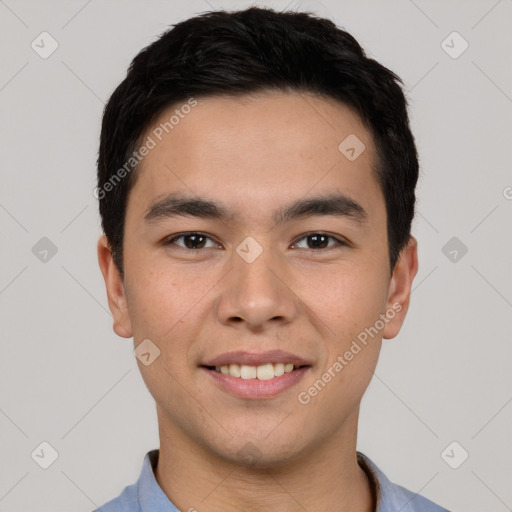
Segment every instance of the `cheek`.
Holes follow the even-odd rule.
[[[144,273],[140,271],[130,275],[127,291],[128,305],[130,312],[135,340],[147,338],[153,339],[160,338],[165,331],[171,329],[173,324],[179,317],[175,317],[176,309],[174,306],[172,298],[174,294],[175,287],[172,282],[166,282],[156,276],[154,272]]]
[[[321,388],[325,382],[328,389],[317,402],[325,407],[334,409],[339,407],[340,399],[346,405],[338,412],[343,415],[357,404],[369,384],[378,360],[381,345],[382,331],[375,326],[386,306],[387,292],[387,283],[378,265],[370,263],[363,265],[361,260],[359,265],[354,264],[339,266],[325,274],[317,274],[315,293],[308,294],[308,309],[314,311],[312,317],[318,317],[325,343],[325,351],[315,378],[323,381],[317,384]],[[307,293],[305,288],[302,293]]]
[[[173,268],[157,268],[139,264],[131,266],[132,272],[127,275],[128,303],[133,329],[134,344],[136,348],[145,339],[151,340],[160,351],[157,359],[149,367],[139,363],[139,367],[144,380],[152,395],[163,401],[171,400],[177,404],[182,400],[180,384],[192,385],[190,378],[191,365],[196,359],[194,340],[198,338],[202,325],[206,320],[207,310],[213,307],[210,295],[217,279],[207,273],[192,272],[190,266],[189,271]]]
[[[145,337],[167,338],[172,337],[174,332],[179,332],[182,325],[188,324],[196,318],[203,299],[213,285],[213,280],[207,275],[193,275],[189,272],[174,268],[163,269],[161,264],[159,269],[154,263],[145,265],[141,260],[130,267],[130,273],[126,275],[128,304],[134,332],[134,338]]]
[[[334,266],[314,273],[304,274],[299,296],[304,299],[308,306],[324,323],[328,334],[332,337],[345,340],[349,337],[358,335],[360,331],[373,325],[385,308],[387,297],[387,283],[375,265],[365,265],[347,264]]]
[[[189,353],[191,341],[195,338],[198,314],[197,307],[201,305],[200,297],[205,293],[202,286],[198,287],[187,285],[183,275],[178,272],[163,271],[154,268],[145,272],[142,266],[138,266],[136,271],[132,272],[130,279],[129,307],[132,320],[135,347],[147,338],[158,347],[158,355],[150,365],[138,363],[142,377],[148,389],[158,404],[166,404],[166,410],[182,410],[190,396],[184,391],[183,385],[190,391],[190,362]]]

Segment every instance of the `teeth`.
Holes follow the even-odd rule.
[[[274,364],[274,372],[275,376],[281,376],[284,374],[285,370],[285,365],[282,363],[276,363],[278,364]]]
[[[254,366],[234,364],[219,366],[215,367],[215,371],[219,372],[225,375],[229,375],[237,378],[248,379],[269,380],[275,377],[281,376],[294,370],[295,366],[290,363],[285,364],[281,363],[269,363],[258,366]]]
[[[239,365],[237,364],[232,364],[228,366],[229,374],[230,376],[240,378],[241,376],[241,369]]]
[[[242,379],[255,379],[257,376],[257,367],[244,365],[241,365],[240,370],[240,375]]]
[[[268,380],[274,378],[275,374],[274,367],[272,364],[265,364],[267,365],[258,366],[256,370],[256,375],[257,379],[262,380]]]

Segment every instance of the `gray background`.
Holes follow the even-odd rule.
[[[1,347],[0,368],[0,508],[1,512],[88,511],[110,499],[138,477],[145,452],[158,446],[155,406],[139,374],[131,341],[116,337],[96,256],[96,242],[101,232],[95,197],[95,166],[102,108],[136,53],[173,23],[205,10],[249,6],[245,1],[31,1],[0,0],[0,105],[1,109],[0,274]],[[363,400],[358,449],[370,456],[392,480],[457,512],[512,510],[512,380],[511,376],[512,288],[512,183],[510,145],[512,138],[512,0],[448,1],[322,1],[259,3],[275,7],[309,9],[331,18],[355,36],[370,54],[403,77],[410,101],[412,123],[421,158],[422,174],[418,188],[418,213],[412,229],[419,242],[420,264],[407,321],[397,339],[385,341],[375,376]],[[46,30],[60,46],[45,60],[30,45]],[[441,44],[455,30],[470,44],[457,59],[449,55]],[[38,465],[50,452],[39,447],[46,440],[59,454],[48,470]],[[450,38],[444,43],[452,53],[462,50],[463,40]],[[46,236],[57,248],[56,254],[44,253]],[[460,465],[464,448],[470,457],[455,470],[447,464]],[[461,446],[443,453],[454,440]]]

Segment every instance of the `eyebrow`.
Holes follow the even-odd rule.
[[[272,217],[274,224],[278,225],[296,219],[317,216],[331,216],[346,217],[361,225],[367,221],[368,215],[364,208],[352,198],[340,193],[336,193],[298,200],[290,204],[275,210]],[[146,223],[156,222],[161,219],[182,216],[189,216],[198,218],[219,220],[226,223],[236,219],[238,215],[229,211],[223,204],[202,197],[190,197],[175,193],[171,193],[163,199],[155,203],[149,207],[144,217]]]

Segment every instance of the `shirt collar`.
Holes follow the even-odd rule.
[[[141,473],[137,485],[137,495],[141,512],[180,512],[170,501],[161,488],[156,480],[154,473],[158,460],[160,450],[156,449],[148,452],[145,456]]]

